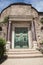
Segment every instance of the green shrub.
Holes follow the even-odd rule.
[[[0,58],[3,57],[3,56],[5,52],[5,45],[6,43],[4,39],[0,38]]]
[[[8,22],[8,18],[10,17],[5,17],[3,22],[6,23]]]
[[[4,17],[3,21],[0,22],[2,23],[7,23],[9,18],[7,15],[6,17]]]
[[[43,45],[43,40],[42,43]]]
[[[43,24],[43,18],[41,18],[40,22]]]

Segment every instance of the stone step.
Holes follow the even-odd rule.
[[[22,52],[26,51],[26,52],[30,51],[34,51],[34,52],[39,50],[31,49],[10,49],[6,51],[9,52]]]
[[[10,51],[9,53],[9,51],[5,53],[10,54],[40,54],[42,52],[36,51]]]
[[[35,53],[33,54],[40,53],[38,50],[34,50],[30,49],[32,50],[28,49],[20,49],[22,50],[18,49],[13,49],[15,50],[9,50],[5,53],[10,54],[31,54]]]
[[[39,57],[43,57],[43,55],[41,54],[20,54],[22,55],[18,54],[13,54],[15,55],[8,55],[8,58],[32,58]]]
[[[37,50],[31,49],[11,49],[6,52],[6,53],[9,59],[10,58],[26,58],[31,57],[29,58],[34,57],[40,57],[41,56],[42,58],[43,54],[40,54],[42,53]]]
[[[7,52],[7,54],[40,54],[40,52]]]

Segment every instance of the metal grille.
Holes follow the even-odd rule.
[[[24,48],[28,47],[28,32],[27,28],[15,28],[15,47],[22,48],[23,48],[26,47]]]

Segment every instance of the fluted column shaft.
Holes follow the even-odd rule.
[[[33,47],[35,50],[37,48],[37,44],[36,35],[35,23],[35,22],[34,18],[32,22],[32,28],[31,26],[32,30],[32,35]]]
[[[11,43],[10,39],[11,27],[11,21],[9,21],[8,24],[8,33],[7,40],[6,49],[10,49],[10,45]]]

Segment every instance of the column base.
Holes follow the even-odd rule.
[[[37,49],[37,41],[33,41],[33,49]]]
[[[6,48],[6,49],[10,49],[10,41],[7,41]]]

